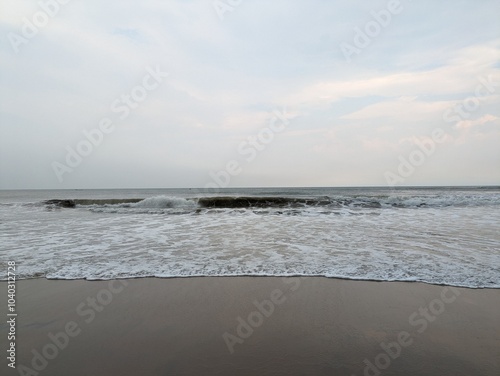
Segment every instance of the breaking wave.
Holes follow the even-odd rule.
[[[340,196],[297,197],[279,196],[208,196],[187,198],[166,196],[157,196],[146,198],[134,198],[86,199],[53,199],[42,202],[45,206],[63,208],[72,208],[81,207],[96,210],[104,208],[119,209],[184,209],[193,211],[201,209],[275,209],[292,208],[296,209],[305,208],[337,209],[342,208],[355,209],[422,208],[494,206],[500,205],[500,194],[496,195],[440,195],[426,196],[422,195],[406,196],[391,195],[363,196],[346,195]]]

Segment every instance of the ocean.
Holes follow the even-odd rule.
[[[0,279],[7,280],[7,261],[16,261],[18,279],[38,278],[57,279],[103,279],[149,277],[234,276],[319,276],[350,279],[384,281],[413,281],[473,288],[500,288],[500,187],[440,187],[384,188],[246,188],[220,189],[217,193],[194,189],[59,190],[0,191]]]

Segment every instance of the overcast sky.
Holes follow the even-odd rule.
[[[42,0],[45,11],[37,1],[2,0],[0,7],[0,189],[204,187],[208,184],[235,186],[309,186],[466,185],[500,184],[500,2],[496,0],[343,1],[311,0],[184,0],[154,1]]]

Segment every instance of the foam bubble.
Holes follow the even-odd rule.
[[[147,198],[143,200],[132,205],[132,207],[139,208],[166,208],[189,207],[195,207],[196,203],[192,200],[189,200],[184,198],[163,196],[157,196],[155,197]]]
[[[482,287],[500,288],[500,235],[497,230],[500,219],[500,205],[445,206],[446,197],[436,198],[436,203],[423,209],[416,209],[423,201],[415,197],[379,197],[379,201],[391,203],[390,207],[378,208],[371,205],[369,196],[353,197],[342,206],[288,206],[245,208],[200,208],[195,199],[157,195],[143,200],[127,199],[129,202],[97,201],[67,209],[28,205],[0,205],[0,263],[5,264],[7,260],[16,260],[19,278],[39,277],[69,279],[103,279],[137,277],[237,276],[241,275],[270,276],[304,275],[387,281],[415,281],[477,288]],[[391,204],[405,201],[409,210]],[[5,266],[0,277],[6,279]],[[427,197],[427,203],[434,199]],[[161,213],[166,215],[146,215]]]

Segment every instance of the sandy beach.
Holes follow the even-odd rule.
[[[150,279],[99,281],[24,280],[17,282],[16,352],[16,370],[9,368],[5,356],[2,365],[2,375],[209,375],[497,375],[500,370],[500,289],[465,289],[416,283],[355,281],[323,278],[232,277],[200,278]],[[1,324],[1,341],[4,355],[9,348],[7,338],[9,323]],[[1,293],[6,297],[7,283],[0,283]]]

